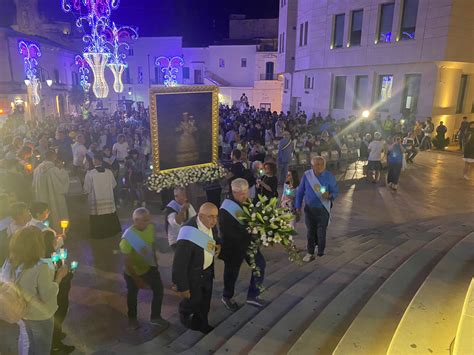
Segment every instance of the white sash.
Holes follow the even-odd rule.
[[[180,229],[177,241],[182,240],[186,240],[191,242],[200,247],[209,253],[214,256],[216,243],[215,240],[208,235],[197,228],[190,226],[184,226]]]
[[[156,259],[153,246],[148,245],[130,226],[123,234],[122,239],[125,239],[132,247],[136,252],[138,254],[146,260],[150,266],[157,266]]]
[[[329,214],[330,216],[331,210],[331,205],[330,201],[322,197],[322,196],[321,192],[316,189],[316,186],[322,186],[320,182],[316,176],[315,177],[314,171],[311,169],[307,171],[306,170],[305,175],[308,180],[314,192],[322,204]]]

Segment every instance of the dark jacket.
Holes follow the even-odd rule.
[[[176,248],[172,268],[172,280],[174,284],[176,284],[178,292],[181,292],[194,289],[199,286],[199,284],[203,270],[204,258],[204,251],[202,248],[191,242],[186,240],[179,240],[176,244]],[[183,225],[197,228],[197,215]],[[217,228],[213,228],[213,235],[217,244],[220,244]],[[214,263],[209,268],[212,273],[214,272]]]
[[[242,263],[246,256],[247,251],[251,241],[251,236],[247,231],[245,226],[241,224],[229,213],[225,209],[220,209],[219,214],[219,222],[220,234],[222,241],[222,249],[219,257],[226,262],[234,264],[238,264]]]

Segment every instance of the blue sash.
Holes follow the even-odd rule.
[[[316,185],[322,186],[320,182],[316,176],[315,175],[312,169],[311,169],[307,171],[306,170],[305,175],[313,190],[316,195],[322,204],[329,214],[330,216],[331,210],[331,205],[330,201],[323,198],[321,192],[316,189]]]
[[[136,252],[138,254],[147,261],[150,266],[157,266],[155,255],[153,247],[148,244],[130,227],[124,233],[122,237],[124,239],[129,243]]]
[[[12,221],[13,220],[9,217],[8,217],[1,220],[0,221],[0,231],[2,231],[8,228],[8,227]]]
[[[167,207],[172,209],[173,210],[177,213],[180,213],[182,206],[178,204],[175,200],[173,200],[168,203]]]
[[[229,199],[225,199],[222,204],[220,208],[225,210],[237,220],[240,224],[245,224],[238,218],[240,213],[243,215],[243,211],[242,207],[235,202]]]
[[[216,243],[215,240],[208,235],[197,228],[189,226],[183,226],[180,230],[176,241],[182,240],[186,240],[191,242],[200,247],[209,253],[214,256]]]

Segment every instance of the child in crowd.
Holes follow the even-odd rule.
[[[296,170],[289,170],[286,181],[283,187],[283,192],[281,202],[281,207],[288,209],[294,214],[295,218],[292,222],[293,226],[295,225],[296,221],[297,214],[294,205],[294,200],[296,195],[296,191],[300,183],[298,174]]]
[[[29,226],[33,226],[38,228],[42,231],[49,231],[53,233],[54,237],[55,249],[61,248],[64,244],[64,235],[56,235],[56,233],[53,229],[49,227],[49,223],[48,218],[49,218],[50,210],[48,204],[40,201],[36,201],[31,204],[30,209],[30,213],[32,218],[28,224]]]

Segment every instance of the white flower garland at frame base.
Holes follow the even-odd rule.
[[[148,179],[146,184],[149,190],[154,191],[158,193],[165,189],[172,189],[178,187],[185,187],[194,183],[202,183],[220,179],[226,176],[226,171],[222,166],[216,165],[210,165],[212,166],[200,167],[194,167],[156,174],[152,174]]]

